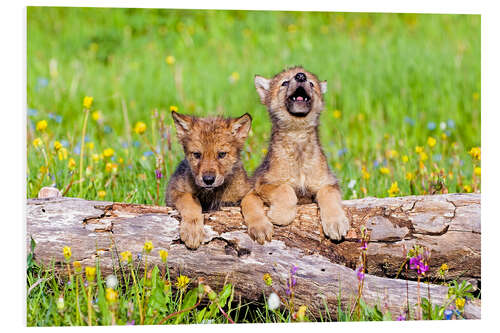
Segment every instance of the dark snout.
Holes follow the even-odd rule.
[[[207,174],[203,174],[202,179],[205,185],[210,186],[214,184],[216,177],[214,173],[205,173]]]
[[[307,79],[306,75],[304,73],[300,72],[296,74],[295,77],[294,77],[297,82],[305,82]]]

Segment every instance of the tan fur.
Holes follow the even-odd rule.
[[[272,237],[272,224],[286,225],[292,222],[295,217],[297,203],[301,204],[315,202],[319,204],[323,231],[330,239],[339,240],[348,232],[349,224],[341,205],[341,194],[337,179],[330,170],[319,141],[318,126],[320,113],[324,106],[323,94],[326,90],[326,82],[320,82],[316,76],[300,67],[294,67],[280,73],[270,80],[256,75],[255,83],[261,102],[267,106],[272,123],[271,139],[266,157],[253,176],[254,189],[248,193],[242,201],[242,210],[250,236],[261,244]],[[300,85],[308,98],[308,102],[292,102],[290,98],[295,95]],[[295,76],[299,73],[305,74],[306,81],[298,81]],[[265,215],[263,203],[269,205],[269,211]],[[284,86],[285,81],[289,82]]]
[[[185,158],[179,165],[169,181],[166,193],[166,204],[176,207],[181,216],[180,237],[189,248],[196,249],[203,240],[203,218],[202,211],[214,210],[227,205],[238,205],[242,198],[251,188],[247,175],[240,159],[240,153],[251,126],[251,117],[247,114],[236,119],[214,118],[196,118],[172,112],[178,136],[185,153]],[[212,177],[213,183],[207,184],[205,179]]]

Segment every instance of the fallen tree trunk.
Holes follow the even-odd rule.
[[[384,304],[394,313],[404,312],[407,296],[411,305],[417,303],[417,283],[395,278],[405,258],[403,246],[408,250],[415,244],[426,246],[431,252],[430,281],[435,280],[437,270],[444,262],[449,266],[448,279],[458,278],[480,283],[481,272],[480,259],[480,194],[449,194],[430,196],[415,196],[396,198],[368,198],[344,201],[345,210],[351,221],[351,228],[344,242],[334,243],[324,237],[318,219],[318,207],[314,204],[299,206],[296,220],[287,227],[276,227],[273,241],[262,246],[248,238],[239,207],[231,207],[205,214],[205,243],[196,251],[189,250],[180,242],[178,232],[178,213],[172,208],[84,200],[72,198],[28,199],[27,218],[27,235],[36,241],[35,260],[46,263],[52,260],[63,262],[62,246],[72,246],[73,259],[82,261],[83,265],[94,264],[95,257],[99,255],[101,268],[104,274],[110,273],[118,265],[117,254],[128,249],[135,255],[141,252],[145,241],[150,239],[155,247],[147,261],[161,265],[157,251],[164,249],[169,250],[169,268],[174,275],[180,273],[193,277],[204,277],[211,286],[219,289],[226,278],[235,285],[235,293],[245,299],[254,300],[261,298],[263,291],[269,291],[262,279],[263,273],[270,273],[274,280],[285,287],[291,265],[298,265],[296,293],[296,304],[307,304],[315,315],[324,310],[325,301],[330,311],[335,312],[337,307],[337,296],[340,290],[342,304],[352,304],[357,292],[357,277],[354,269],[360,253],[359,247],[360,227],[364,226],[371,232],[363,297],[368,304]],[[433,284],[429,286],[433,304],[443,304],[446,300],[447,288]],[[467,303],[466,314],[469,318],[480,318],[480,307]],[[414,273],[402,271],[398,277],[414,279]]]

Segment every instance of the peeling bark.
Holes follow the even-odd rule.
[[[226,207],[218,211],[205,214],[205,237],[203,245],[196,251],[189,250],[180,242],[178,233],[179,215],[173,208],[83,200],[74,198],[29,199],[27,209],[27,235],[36,241],[35,259],[46,264],[51,260],[63,262],[62,246],[72,246],[73,259],[90,266],[99,255],[102,272],[106,274],[118,267],[117,254],[128,249],[135,255],[141,252],[145,240],[151,240],[155,247],[147,261],[162,265],[157,254],[160,249],[169,250],[169,268],[174,275],[180,273],[193,277],[205,277],[208,283],[217,288],[222,285],[226,277],[235,287],[235,293],[249,300],[261,299],[263,291],[269,290],[262,279],[263,273],[270,273],[275,281],[284,287],[292,264],[298,266],[296,294],[297,304],[307,304],[314,314],[324,310],[324,301],[334,313],[337,307],[337,295],[341,289],[342,304],[352,304],[357,292],[357,278],[354,269],[359,256],[360,227],[365,226],[370,233],[371,239],[368,247],[367,270],[363,298],[369,304],[385,304],[394,314],[403,311],[406,303],[407,281],[395,278],[405,258],[403,246],[409,249],[415,244],[426,246],[431,252],[430,280],[435,281],[435,273],[444,262],[450,267],[447,277],[465,279],[478,284],[481,278],[480,215],[480,194],[449,194],[429,196],[413,196],[397,198],[368,198],[344,201],[345,210],[352,223],[345,241],[335,243],[325,238],[320,227],[317,205],[313,204],[299,206],[295,221],[287,227],[276,227],[273,241],[262,246],[248,238],[239,207]],[[447,287],[430,284],[432,303],[441,304],[446,300]],[[469,318],[480,318],[480,306],[467,303],[466,314]],[[410,304],[417,302],[417,283],[409,280],[408,285]],[[399,273],[399,278],[415,279],[414,271]],[[427,296],[427,288],[425,284],[423,296]]]

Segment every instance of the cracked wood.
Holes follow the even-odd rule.
[[[369,245],[364,297],[368,303],[387,302],[390,309],[397,314],[406,301],[406,282],[395,277],[404,259],[403,246],[409,249],[416,243],[431,249],[431,281],[442,263],[446,263],[450,268],[447,278],[467,279],[477,285],[481,280],[480,213],[480,194],[448,194],[430,196],[412,196],[397,198],[368,198],[344,201],[345,211],[351,221],[351,228],[344,242],[334,243],[324,237],[318,218],[318,207],[314,204],[299,206],[296,220],[287,227],[275,227],[275,235],[272,242],[262,246],[251,241],[247,234],[239,207],[229,207],[205,214],[205,242],[197,251],[190,251],[180,242],[178,234],[178,213],[172,208],[84,200],[72,198],[29,199],[27,210],[27,235],[33,237],[37,244],[35,255],[36,260],[47,263],[51,260],[63,262],[62,246],[72,246],[73,258],[85,264],[93,264],[95,257],[99,256],[103,273],[109,273],[118,265],[117,254],[128,249],[135,254],[140,253],[146,240],[152,240],[155,247],[149,258],[153,262],[161,265],[156,252],[163,248],[169,251],[169,266],[174,274],[181,272],[194,278],[202,275],[215,287],[220,287],[226,276],[235,285],[237,293],[248,299],[259,299],[266,288],[261,277],[267,272],[283,285],[292,264],[299,265],[297,297],[315,311],[324,308],[321,297],[325,297],[330,309],[336,310],[337,292],[342,288],[342,303],[352,302],[358,286],[354,270],[359,254],[360,227],[364,224],[372,236]],[[432,301],[442,302],[446,295],[446,288],[431,284]],[[409,281],[410,303],[416,303],[416,283]],[[469,317],[480,317],[479,307],[468,303]],[[403,272],[398,277],[415,279],[414,272]]]

